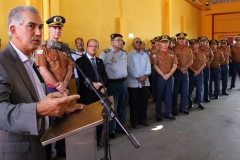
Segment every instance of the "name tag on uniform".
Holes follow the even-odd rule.
[[[113,56],[110,60],[111,63],[116,63],[117,61]]]

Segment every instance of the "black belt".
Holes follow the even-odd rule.
[[[122,78],[118,79],[108,79],[108,82],[122,82],[126,80],[126,78]]]

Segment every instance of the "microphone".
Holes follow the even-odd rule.
[[[47,47],[51,49],[57,49],[67,53],[71,52],[69,53],[76,54],[81,56],[84,54],[80,52],[78,52],[75,50],[71,49],[65,45],[58,43],[52,40],[49,40],[47,43]]]

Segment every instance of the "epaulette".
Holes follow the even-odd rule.
[[[110,49],[108,48],[104,50],[102,50],[106,53],[110,52]]]
[[[121,49],[123,51],[127,53],[125,50]]]
[[[70,46],[66,43],[58,41],[60,42],[57,42],[67,47],[68,47]]]

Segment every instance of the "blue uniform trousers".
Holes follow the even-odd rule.
[[[225,93],[227,91],[227,87],[229,72],[229,66],[227,65],[221,65],[221,70],[222,84],[222,93]]]
[[[238,71],[238,75],[240,72],[240,62],[232,62],[232,68],[233,68],[232,72],[231,87],[235,88],[233,87],[235,87],[236,76]]]
[[[189,79],[188,70],[185,75],[180,71],[178,69],[174,72],[173,77],[174,75],[174,84],[172,98],[172,113],[178,113],[177,108],[178,96],[179,92],[181,94],[180,111],[184,112],[187,111],[188,92],[189,90]]]
[[[210,67],[206,67],[203,69],[204,79],[204,99],[209,99],[209,89],[210,75]]]
[[[152,65],[151,70],[151,87],[150,85],[151,89],[151,92],[153,99],[156,99],[156,72],[153,67]]]
[[[124,81],[120,82],[108,82],[107,85],[107,92],[109,96],[113,96],[114,98],[114,110],[117,112],[119,120],[121,121],[124,126],[126,119],[127,97],[128,93],[127,88],[127,80],[125,79]],[[114,134],[116,130],[119,131],[123,131],[121,127],[118,124],[117,126],[115,120],[113,120],[109,122],[109,134]]]
[[[220,95],[220,80],[221,68],[219,67],[217,68],[211,68],[210,85],[209,83],[210,93],[210,97],[212,94],[212,82],[214,79],[214,95],[215,97]]]
[[[165,97],[165,117],[172,117],[171,113],[172,99],[172,93],[173,91],[174,79],[172,75],[166,82],[161,75],[156,75],[156,114],[157,118],[161,118],[162,116],[162,97],[166,96]]]
[[[199,75],[195,76],[194,77],[194,72],[190,70],[189,71],[189,104],[193,104],[194,103],[193,98],[193,94],[194,86],[196,85],[197,96],[198,102],[198,106],[202,106],[203,94],[203,89],[202,91],[203,83],[203,78],[204,76],[202,70]]]

